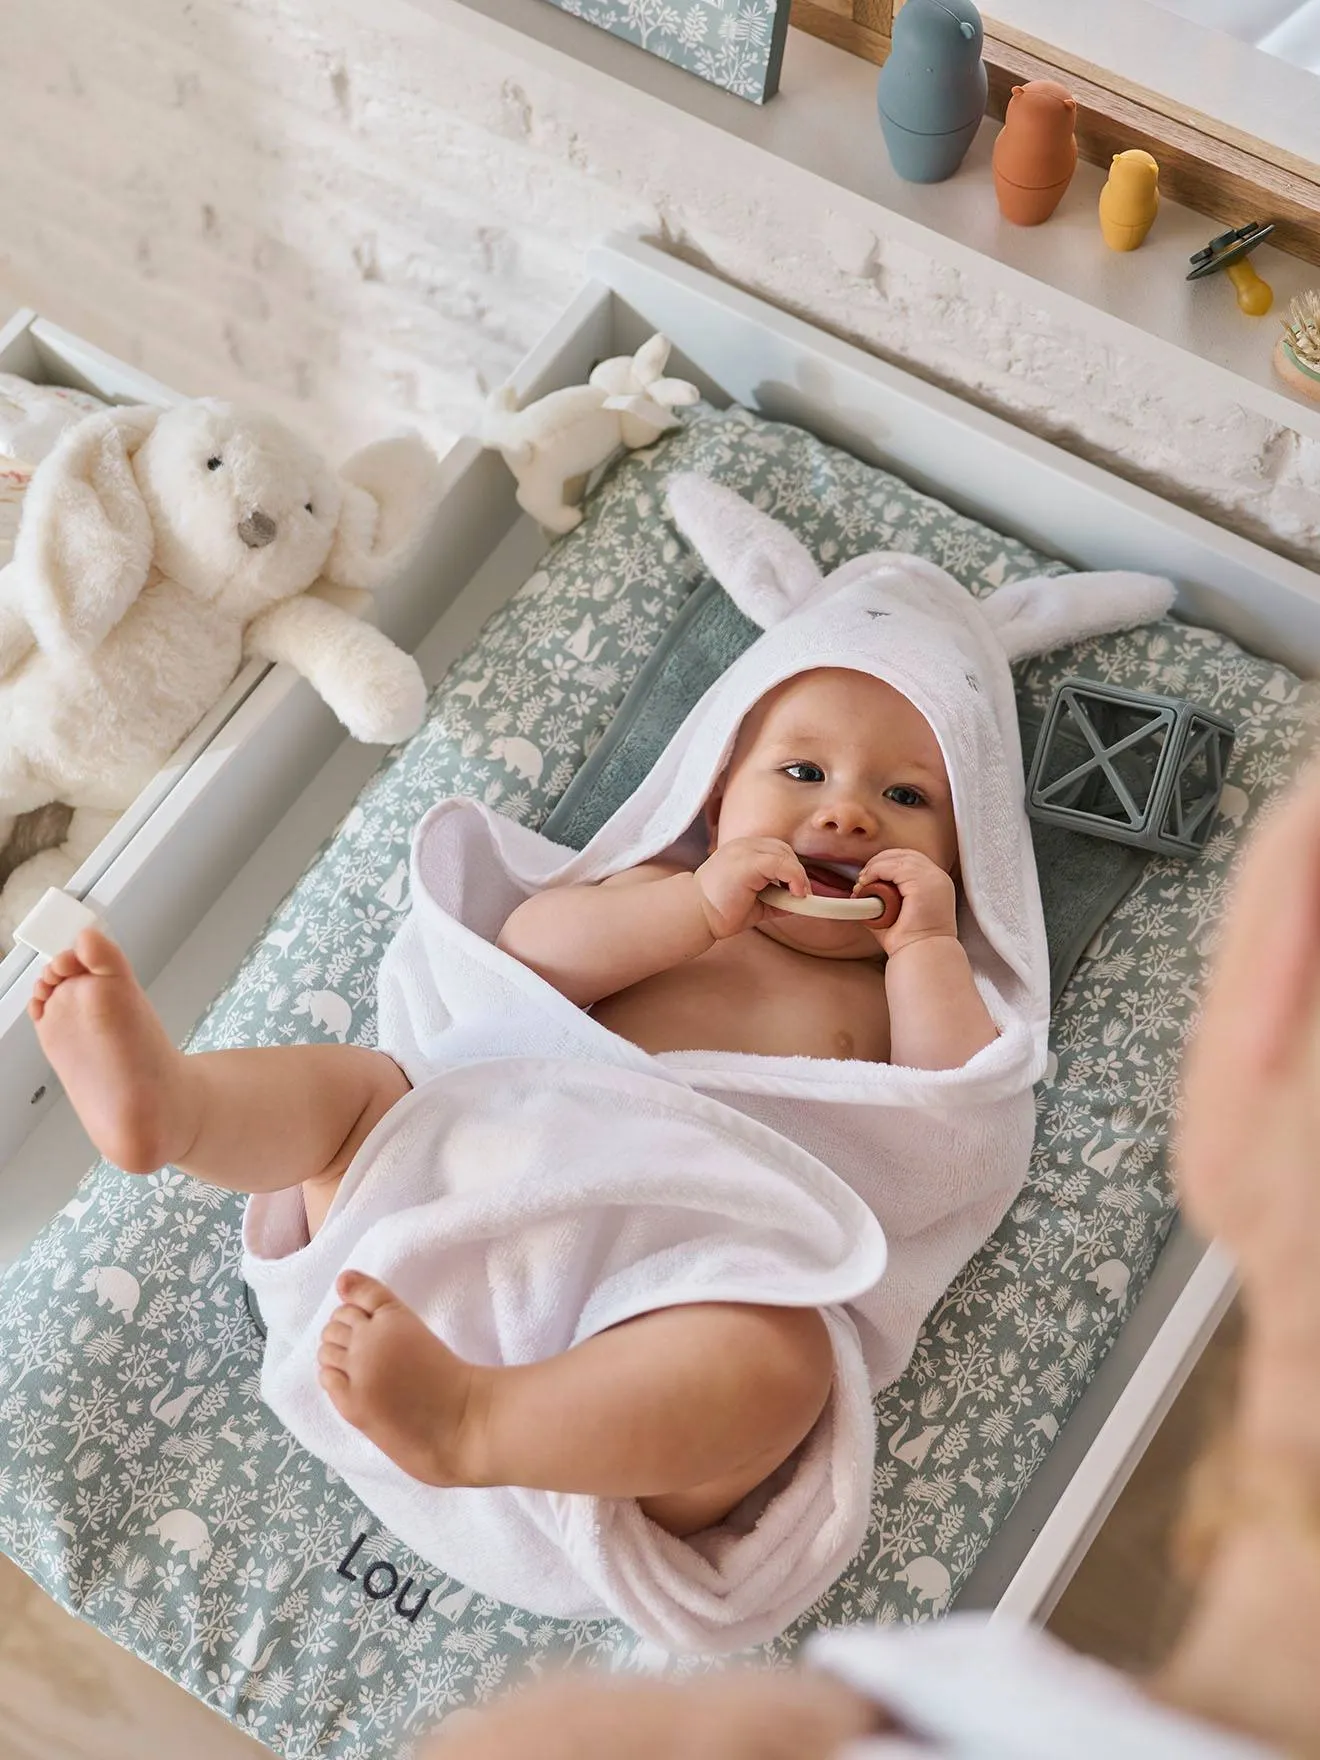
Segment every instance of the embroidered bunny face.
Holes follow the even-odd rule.
[[[343,497],[339,481],[316,452],[279,421],[260,412],[206,399],[164,413],[133,456],[133,471],[154,532],[156,566],[179,584],[243,620],[279,600],[305,590],[322,573],[336,535]]]

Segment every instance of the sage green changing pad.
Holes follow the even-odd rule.
[[[257,1396],[261,1345],[238,1278],[241,1200],[168,1171],[135,1180],[101,1164],[0,1284],[0,1546],[54,1596],[289,1759],[393,1760],[407,1736],[559,1659],[634,1669],[657,1661],[618,1626],[555,1623],[489,1602],[431,1570],[376,1525],[338,1479],[282,1432]],[[815,1625],[913,1620],[944,1611],[1030,1477],[1115,1336],[1160,1248],[1172,1211],[1165,1171],[1165,1131],[1208,942],[1240,835],[1284,778],[1302,734],[1297,680],[1218,636],[1165,622],[1032,661],[1018,676],[1023,704],[1036,715],[1066,673],[1200,698],[1240,727],[1223,818],[1197,863],[1150,859],[1077,968],[1054,1011],[1051,1067],[1038,1092],[1038,1132],[1029,1183],[996,1236],[936,1305],[906,1376],[879,1399],[874,1519],[863,1550],[819,1605],[764,1653],[782,1661]],[[407,854],[414,824],[438,797],[464,790],[528,824],[543,823],[609,725],[628,687],[703,577],[663,513],[663,482],[673,470],[700,470],[750,496],[797,532],[829,567],[873,548],[923,552],[979,595],[1048,566],[1048,560],[798,431],[734,411],[697,410],[681,433],[619,465],[596,493],[581,529],[558,543],[432,695],[427,726],[383,765],[194,1033],[195,1049],[328,1038],[372,1043],[377,963],[406,910]]]

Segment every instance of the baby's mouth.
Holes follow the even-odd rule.
[[[800,858],[813,894],[826,897],[847,898],[852,896],[856,880],[864,864],[842,862],[836,863]]]

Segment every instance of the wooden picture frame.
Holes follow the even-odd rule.
[[[1122,76],[1070,55],[986,16],[984,58],[989,78],[988,115],[1002,121],[1013,85],[1044,77],[1061,81],[1078,101],[1076,128],[1080,157],[1106,167],[1115,152],[1140,147],[1152,153],[1160,165],[1160,190],[1171,199],[1234,227],[1255,220],[1272,220],[1277,228],[1271,243],[1313,264],[1320,265],[1320,167],[1136,85]],[[894,16],[903,0],[792,0],[791,24],[879,65],[888,57]]]

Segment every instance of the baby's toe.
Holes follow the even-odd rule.
[[[381,1307],[396,1300],[389,1288],[372,1276],[353,1270],[347,1270],[340,1275],[336,1284],[336,1290],[344,1302],[368,1315],[375,1313]]]
[[[317,1360],[321,1368],[337,1368],[347,1373],[347,1361],[348,1353],[346,1344],[330,1342],[323,1339],[318,1349]]]
[[[340,1317],[355,1311],[340,1309],[324,1327],[321,1337],[322,1346],[333,1345],[340,1348],[347,1348],[353,1330],[351,1322]]]
[[[61,951],[52,960],[47,968],[47,972],[53,983],[57,983],[76,974],[83,972],[85,968],[82,961],[73,949],[69,948]]]
[[[122,949],[98,929],[89,928],[81,931],[75,940],[75,956],[81,969],[98,976],[131,976],[131,967]]]

